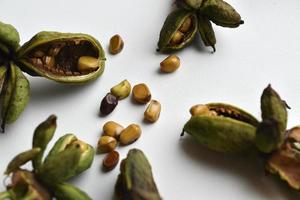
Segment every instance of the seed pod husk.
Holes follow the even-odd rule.
[[[300,165],[300,126],[293,128],[287,132],[288,137],[287,137],[282,145],[268,157],[266,165],[266,169],[271,173],[279,176],[282,180],[286,181],[291,188],[298,190],[300,189],[300,171],[299,173]]]
[[[3,133],[5,128],[5,124],[9,124],[15,122],[25,108],[29,100],[30,92],[30,88],[29,83],[27,79],[23,74],[21,70],[14,64],[10,63],[9,71],[4,84],[5,84],[1,95],[2,103],[1,117],[2,121],[2,122],[1,126]]]
[[[41,150],[38,156],[33,159],[32,162],[34,170],[38,170],[38,169],[42,164],[42,160],[44,152],[48,144],[51,140],[52,139],[56,129],[56,121],[57,117],[55,115],[51,115],[35,129],[33,137],[33,145],[32,143],[33,148],[39,147]]]
[[[230,5],[226,2],[222,0],[205,0],[202,5],[199,11],[204,15],[208,17],[211,21],[220,26],[233,28],[237,27],[241,24],[245,23],[244,22],[241,18],[240,14]]]
[[[118,200],[142,200],[140,199],[147,200],[161,200],[161,198],[156,185],[153,178],[152,171],[150,164],[145,156],[141,150],[133,149],[128,152],[127,158],[122,161],[120,169],[121,172],[118,177],[117,182],[115,186],[115,198]]]
[[[15,53],[19,46],[20,39],[18,31],[12,25],[8,24],[6,24],[0,21],[0,50],[8,56],[9,56],[9,54]]]
[[[41,149],[39,148],[34,148],[27,151],[21,153],[16,156],[11,160],[6,169],[5,174],[8,175],[12,172],[13,172],[20,168],[19,167],[23,165],[29,161],[35,158],[41,151]]]
[[[99,42],[91,36],[86,34],[76,33],[43,32],[40,32],[34,36],[31,40],[25,43],[18,51],[17,56],[17,60],[23,70],[33,75],[43,76],[44,77],[58,82],[67,83],[83,83],[98,78],[102,73],[104,69],[105,57],[104,52]],[[90,71],[80,71],[77,66],[78,61],[81,56],[89,56],[98,59],[98,68],[94,68]],[[54,58],[55,62],[54,66],[42,62],[42,60],[36,52],[43,52],[47,56]]]
[[[238,153],[250,151],[253,149],[254,142],[256,131],[256,127],[258,122],[253,116],[246,112],[241,109],[231,105],[219,103],[206,104],[210,111],[215,113],[217,115],[211,115],[208,113],[199,114],[191,117],[191,119],[184,126],[183,130],[194,137],[200,144],[208,148],[219,152],[232,153]]]
[[[0,96],[2,92],[3,89],[4,91],[3,87],[4,89],[4,84],[6,79],[7,71],[7,67],[5,66],[0,66]]]
[[[287,111],[286,104],[280,97],[276,91],[272,89],[270,84],[263,92],[261,99],[261,107],[262,117],[263,121],[270,120],[276,121],[276,123],[273,123],[273,127],[269,127],[269,129],[263,129],[265,130],[257,129],[260,131],[257,133],[256,144],[257,148],[264,153],[268,153],[274,150],[279,147],[282,143],[284,139],[285,132],[287,124]]]
[[[91,198],[83,191],[71,184],[67,183],[57,183],[59,184],[55,184],[52,188],[53,193],[57,200],[91,200]]]
[[[197,18],[194,12],[183,9],[177,9],[168,15],[161,30],[158,45],[158,51],[164,52],[172,50],[178,50],[183,48],[189,44],[194,38],[197,31]],[[180,32],[179,30],[182,24],[184,23],[185,19],[189,18],[190,17],[192,21],[192,22],[191,26],[188,32],[184,33]],[[174,40],[174,36],[176,36],[177,33],[177,35],[182,34],[183,36],[181,40]],[[173,42],[172,44],[172,40],[173,38]]]
[[[217,50],[215,48],[216,40],[213,28],[212,29],[212,25],[210,21],[207,17],[204,16],[199,13],[197,14],[198,22],[198,29],[202,40],[205,46],[210,46],[212,47],[214,52]]]

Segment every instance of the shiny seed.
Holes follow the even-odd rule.
[[[179,29],[180,32],[184,33],[188,32],[191,27],[192,23],[192,21],[191,17],[187,17],[182,24]]]
[[[104,135],[113,137],[117,139],[118,139],[121,132],[123,131],[124,127],[117,123],[113,121],[109,121],[104,124],[103,129]]]
[[[123,49],[124,45],[124,43],[120,35],[114,35],[110,40],[109,50],[111,54],[118,54]]]
[[[142,83],[134,86],[132,91],[133,97],[134,100],[139,103],[144,103],[142,104],[148,103],[151,99],[151,93],[149,89],[146,84]]]
[[[117,97],[116,97],[110,93],[109,93],[102,99],[100,107],[100,111],[102,115],[107,115],[111,113],[115,108],[118,104],[118,100]]]
[[[140,136],[142,131],[139,125],[135,124],[132,124],[130,125],[121,132],[120,136],[120,140],[119,140],[121,144],[126,145],[130,144],[136,141]]]
[[[184,38],[184,34],[179,31],[176,31],[172,37],[171,41],[169,42],[173,45],[176,45],[181,43],[182,42]]]
[[[180,65],[180,61],[179,57],[178,57],[175,55],[171,55],[169,56],[160,63],[160,68],[161,72],[169,73],[172,72],[176,71],[179,67]]]
[[[131,85],[128,81],[128,80],[124,79],[126,80],[123,80],[122,82],[115,86],[111,88],[110,92],[120,100],[125,98],[128,97],[131,91]]]
[[[55,58],[50,56],[45,56],[44,58],[43,56],[43,61],[46,66],[51,68],[54,67],[55,63]]]
[[[106,136],[101,136],[98,142],[98,144],[97,149],[98,153],[105,153],[113,151],[116,147],[117,145],[117,141],[114,137]]]
[[[205,115],[211,111],[209,110],[208,106],[202,104],[198,104],[193,106],[190,108],[190,113],[192,116],[201,115]]]
[[[115,168],[119,161],[119,153],[116,151],[112,151],[106,155],[103,161],[103,168],[107,171],[109,171]]]
[[[152,123],[157,121],[160,115],[161,109],[161,104],[156,100],[151,100],[147,108],[144,113],[144,119],[149,122],[153,122]]]
[[[81,57],[80,57],[78,61],[77,68],[80,72],[92,71],[95,70],[99,67],[99,64],[98,59],[90,56],[83,56]]]

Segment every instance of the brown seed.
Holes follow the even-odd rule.
[[[55,63],[55,58],[50,56],[44,56],[43,59],[43,63],[48,67],[46,68],[50,68],[54,67]]]
[[[107,171],[109,171],[115,168],[119,161],[119,153],[116,151],[112,151],[106,155],[103,161],[103,168]]]
[[[147,121],[152,123],[157,121],[160,115],[161,109],[161,104],[156,100],[151,100],[150,103],[144,113],[144,119]]]
[[[110,93],[109,93],[102,99],[100,107],[100,113],[103,115],[107,115],[111,113],[115,108],[118,104],[118,100],[117,97],[116,97]]]
[[[160,70],[161,72],[170,73],[175,71],[179,68],[180,64],[180,58],[175,55],[171,55],[169,56],[160,63]]]
[[[117,142],[115,138],[108,136],[101,136],[98,142],[98,144],[97,149],[98,153],[105,153],[113,151],[116,147],[117,146]]]
[[[180,32],[184,33],[188,32],[192,25],[192,21],[191,17],[187,17],[182,24],[179,29]]]
[[[133,98],[136,102],[144,104],[148,103],[151,99],[151,93],[149,89],[146,84],[142,83],[140,84],[138,84],[133,87],[132,92]]]
[[[176,31],[172,37],[172,38],[170,42],[172,45],[176,45],[180,44],[183,40],[184,38],[184,34],[179,31]]]
[[[31,58],[32,62],[35,66],[42,67],[43,67],[43,63],[41,59],[39,58],[32,58],[32,60]]]
[[[110,136],[115,138],[118,139],[121,132],[123,131],[124,127],[117,123],[113,121],[109,121],[104,124],[103,129],[104,135]]]
[[[117,54],[122,51],[123,47],[124,47],[124,43],[120,35],[116,34],[118,35],[115,35],[110,39],[109,50],[111,54]]]
[[[132,124],[130,125],[121,132],[119,141],[120,141],[121,144],[126,145],[130,144],[136,141],[140,136],[142,131],[139,125],[135,124]]]

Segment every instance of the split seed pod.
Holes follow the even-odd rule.
[[[183,131],[189,134],[195,138],[200,144],[208,148],[219,152],[236,153],[245,152],[249,151],[253,148],[256,130],[256,126],[258,125],[258,122],[252,115],[241,109],[231,105],[220,103],[209,103],[211,104],[202,105],[204,109],[200,112],[192,113],[196,114],[184,125]],[[196,109],[190,109],[194,111]]]
[[[212,29],[212,25],[209,19],[205,16],[201,15],[201,13],[199,13],[197,14],[198,22],[198,30],[200,34],[202,40],[205,46],[210,46],[212,47],[214,52],[217,50],[215,48],[216,40],[213,28]]]
[[[115,186],[115,196],[117,200],[141,200],[139,199],[148,200],[161,200],[161,198],[156,185],[153,178],[152,171],[150,164],[145,156],[141,150],[133,149],[128,152],[127,158],[122,161],[120,169],[121,172],[118,177],[117,182]]]
[[[83,83],[95,79],[101,75],[104,69],[105,56],[102,48],[99,42],[91,36],[86,34],[76,33],[43,32],[40,32],[34,36],[31,40],[25,43],[17,52],[17,60],[23,70],[32,75],[38,75],[56,81],[66,83]],[[79,62],[81,57],[89,58]]]
[[[168,15],[161,30],[158,45],[158,51],[164,52],[172,50],[178,50],[183,48],[189,44],[194,38],[196,34],[197,30],[197,18],[194,12],[182,9],[177,9]],[[188,25],[184,24],[188,22]],[[183,28],[186,27],[188,28]]]

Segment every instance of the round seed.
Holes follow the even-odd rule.
[[[124,127],[117,123],[113,121],[109,121],[104,124],[103,129],[104,135],[113,137],[117,139],[118,139],[121,132],[123,131]]]
[[[133,98],[136,102],[144,104],[148,103],[151,99],[151,93],[149,89],[146,84],[142,83],[141,84],[135,85],[133,88],[132,92]]]
[[[176,45],[181,43],[182,42],[184,38],[184,34],[179,31],[176,31],[172,37],[171,41],[169,42],[173,45]]]
[[[178,57],[175,55],[171,55],[169,56],[160,63],[160,70],[161,72],[170,73],[176,71],[180,66],[180,61],[179,57]]]
[[[77,68],[80,72],[92,71],[97,69],[99,64],[98,59],[90,56],[81,56],[78,61]]]
[[[135,124],[132,124],[130,125],[121,132],[120,136],[120,140],[119,140],[121,144],[126,145],[130,144],[136,141],[140,136],[142,131],[139,125]]]
[[[161,104],[157,101],[155,100],[151,100],[150,103],[144,113],[144,119],[147,121],[152,123],[157,121],[160,115],[161,109]]]
[[[102,99],[100,107],[100,113],[103,115],[107,115],[111,113],[115,108],[118,104],[118,102],[117,98],[113,95],[109,93]]]
[[[106,155],[103,161],[103,168],[107,171],[109,171],[115,168],[119,161],[119,153],[116,151],[112,151]]]
[[[191,17],[187,17],[182,24],[179,29],[180,32],[184,33],[188,32],[192,25],[192,21]]]
[[[114,35],[110,40],[109,50],[111,54],[118,54],[123,49],[124,45],[124,43],[120,35],[116,34],[118,35]]]
[[[110,92],[120,100],[125,98],[128,97],[131,91],[131,85],[128,81],[128,80],[124,79],[126,80],[123,80],[122,82],[115,86],[111,88]]]
[[[97,149],[98,153],[105,153],[113,151],[116,147],[117,145],[117,141],[114,137],[106,136],[101,136],[98,142],[98,144]]]

